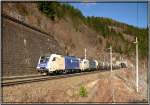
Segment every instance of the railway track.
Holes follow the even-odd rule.
[[[3,77],[2,80],[5,80],[3,81],[8,80],[23,79],[28,78],[41,77],[45,75],[40,75],[42,74],[38,75],[31,75],[19,76],[7,77]]]
[[[1,83],[2,87],[7,86],[11,86],[21,84],[30,83],[43,81],[50,80],[58,79],[70,77],[78,76],[92,74],[100,72],[108,71],[109,70],[104,70],[100,71],[101,70],[98,71],[84,72],[79,73],[67,74],[56,75],[52,76],[54,75],[50,76],[46,76],[42,75],[38,77],[39,76],[32,76],[34,77],[30,76],[28,77],[26,76],[25,78],[21,77],[13,78],[11,81],[9,77],[9,80],[8,78],[4,80],[2,80],[2,85]]]

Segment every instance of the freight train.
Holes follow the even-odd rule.
[[[99,62],[97,60],[93,60],[83,59],[73,56],[64,56],[56,54],[46,54],[48,55],[41,56],[39,59],[38,64],[36,68],[39,71],[37,72],[50,74],[55,73],[70,73],[77,72],[90,71],[104,69],[109,69],[110,66],[109,63],[107,63],[104,65],[103,65]],[[118,68],[122,67],[121,62],[120,64],[114,65],[113,68],[117,67]]]

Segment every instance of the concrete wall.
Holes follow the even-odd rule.
[[[54,53],[63,54],[64,52],[60,47],[58,43],[55,39],[55,38],[50,35],[47,35],[43,33],[33,29],[30,27],[24,25],[17,22],[12,21],[12,20],[5,17],[2,17],[2,75],[5,76],[24,75],[29,74],[33,74],[37,73],[35,68],[36,68],[37,63],[40,56],[41,55],[49,52]]]

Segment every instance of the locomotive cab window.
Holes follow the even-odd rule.
[[[55,61],[56,59],[56,57],[54,57],[52,61]]]
[[[48,62],[49,58],[44,56],[42,56],[40,62],[40,63],[44,63]]]

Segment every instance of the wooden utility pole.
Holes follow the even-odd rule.
[[[111,77],[111,87],[112,91],[111,89],[112,93],[112,99],[113,97],[112,101],[115,102],[114,95],[114,87],[112,82],[113,78],[112,72],[113,74],[112,69],[112,46],[110,46],[109,50],[110,48],[110,65]]]
[[[106,63],[105,57],[105,53],[104,55],[103,58],[104,56],[103,61],[103,66],[105,69],[105,61]]]
[[[112,73],[112,47],[110,46],[109,50],[110,48],[110,69]]]
[[[136,36],[136,41],[134,42],[136,45],[136,90],[138,93],[138,82],[139,78],[138,71],[138,40]]]
[[[85,60],[87,55],[86,54],[86,47],[85,50]]]

